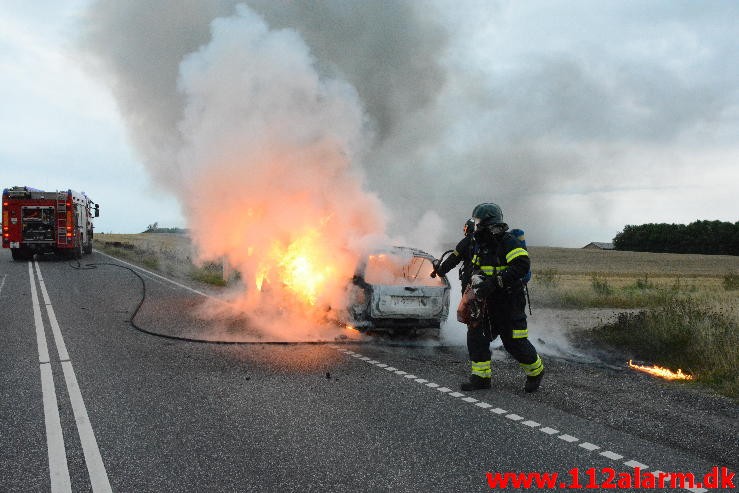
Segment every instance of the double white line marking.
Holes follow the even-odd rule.
[[[28,266],[38,349],[43,398],[51,487],[52,493],[72,491],[53,375],[32,263],[28,262]],[[87,467],[93,492],[112,492],[111,487],[88,416],[74,370],[37,261],[35,261],[35,269],[63,373]]]

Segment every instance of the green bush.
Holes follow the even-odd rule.
[[[654,289],[655,285],[648,280],[648,275],[647,277],[646,273],[643,279],[641,278],[637,279],[632,287],[639,290]]]
[[[221,264],[209,263],[199,267],[193,267],[190,273],[190,278],[197,281],[218,286],[224,286],[228,283],[223,278],[223,272]]]
[[[731,290],[735,290],[739,289],[739,274],[735,273],[729,273],[723,276],[723,283],[724,289],[728,291]]]
[[[671,287],[671,290],[677,293],[682,292],[690,293],[694,293],[698,291],[698,288],[694,282],[689,284],[683,283],[680,277],[677,277],[675,281]]]
[[[613,289],[605,278],[602,278],[597,276],[593,276],[591,280],[591,285],[595,293],[600,296],[608,296],[613,294]]]
[[[739,357],[739,334],[735,323],[721,314],[699,305],[693,300],[673,297],[661,306],[636,313],[622,313],[614,323],[594,329],[593,334],[596,339],[609,345],[626,349],[640,359],[675,370],[679,368],[694,374],[697,380],[735,398],[739,396],[739,377],[735,367]]]
[[[159,265],[159,262],[157,258],[152,256],[145,256],[141,261],[142,264],[146,267],[150,269],[154,270],[158,269]]]

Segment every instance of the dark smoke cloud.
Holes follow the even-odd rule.
[[[177,88],[178,69],[184,57],[208,41],[211,21],[217,17],[232,15],[237,4],[244,3],[263,16],[272,29],[293,28],[304,38],[324,75],[341,77],[356,87],[369,118],[368,127],[379,143],[397,131],[405,119],[432,103],[444,82],[445,72],[439,64],[438,54],[443,51],[447,33],[433,14],[416,2],[400,2],[389,0],[368,2],[335,0],[310,2],[163,0],[152,1],[138,0],[123,2],[104,0],[95,3],[87,14],[84,42],[99,72],[108,78],[127,122],[132,136],[146,160],[152,162],[155,178],[161,183],[179,185],[172,155],[180,144],[176,124],[182,118],[183,99]]]
[[[398,129],[406,119],[434,102],[445,81],[445,70],[440,64],[440,57],[447,43],[448,34],[432,5],[409,1],[386,0],[374,1],[345,1],[277,2],[268,0],[250,1],[248,5],[263,15],[269,24],[275,28],[294,28],[302,35],[325,70],[336,73],[356,87],[375,128],[379,140],[385,139]]]
[[[244,2],[262,16],[272,29],[294,29],[304,40],[323,75],[347,81],[356,89],[366,114],[369,139],[360,160],[369,186],[393,212],[393,232],[407,232],[430,209],[444,218],[451,242],[476,202],[499,201],[511,222],[533,231],[534,244],[574,244],[609,238],[578,237],[578,223],[612,236],[629,220],[623,211],[628,206],[608,190],[653,188],[668,185],[690,156],[684,153],[703,146],[727,148],[735,145],[738,93],[735,43],[737,5],[726,2],[625,2],[601,3],[517,2],[315,1],[297,2],[259,0]],[[180,61],[209,41],[211,20],[233,14],[236,1],[104,0],[94,3],[87,16],[85,42],[115,92],[133,138],[157,181],[179,188],[175,154],[181,143],[177,128],[184,104],[176,86]],[[643,222],[656,219],[642,214]],[[666,205],[665,215],[676,211]]]

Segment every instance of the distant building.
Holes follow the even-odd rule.
[[[591,242],[582,248],[587,249],[611,250],[612,250],[616,249],[615,248],[613,243],[605,242]]]

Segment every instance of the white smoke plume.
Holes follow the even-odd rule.
[[[201,259],[224,259],[239,271],[247,288],[236,304],[254,313],[253,322],[276,336],[303,339],[316,323],[336,320],[337,315],[326,313],[346,304],[345,291],[361,253],[384,236],[385,220],[381,201],[363,189],[363,174],[353,163],[359,158],[368,134],[361,104],[355,89],[344,80],[320,75],[309,49],[299,34],[291,29],[273,30],[250,8],[239,4],[233,15],[217,18],[210,23],[210,38],[195,51],[182,57],[178,66],[176,97],[169,95],[170,102],[180,106],[180,111],[151,111],[134,98],[131,109],[144,115],[145,125],[131,128],[154,175],[165,182],[179,198],[190,226],[192,238]],[[165,139],[158,146],[150,141],[149,129]]]
[[[280,278],[312,305],[333,307],[345,305],[344,289],[367,242],[384,234],[384,218],[379,200],[362,189],[362,176],[351,166],[363,144],[363,113],[355,90],[342,80],[319,77],[307,46],[294,30],[272,31],[256,13],[240,5],[235,16],[213,20],[211,41],[183,60],[180,71],[179,89],[186,101],[184,116],[178,127],[184,144],[177,158],[184,182],[182,199],[199,253],[204,258],[224,258],[239,270],[247,284],[246,308],[262,306],[268,288],[285,317],[296,312],[284,309],[291,292],[277,292]],[[310,325],[303,312],[297,319],[264,315],[270,326],[284,328],[289,323],[291,334]]]
[[[712,189],[715,182],[726,182],[735,161],[736,66],[726,63],[736,51],[732,26],[726,19],[736,18],[736,6],[697,7],[689,3],[659,2],[635,9],[615,3],[594,7],[590,3],[530,2],[372,0],[320,0],[300,2],[265,0],[98,0],[91,5],[84,20],[84,45],[92,67],[111,87],[140,155],[156,182],[179,197],[194,229],[222,235],[227,224],[217,224],[225,214],[208,209],[214,193],[225,208],[264,213],[246,198],[260,199],[269,187],[288,195],[301,188],[299,207],[284,206],[277,221],[261,224],[267,236],[290,238],[295,232],[296,211],[336,210],[326,228],[345,229],[349,252],[363,235],[381,234],[386,222],[390,234],[437,254],[456,243],[461,227],[477,202],[498,201],[510,226],[525,228],[529,244],[575,245],[608,238],[584,238],[585,231],[615,232],[630,221],[695,220],[708,203],[685,187]],[[259,234],[247,234],[238,222],[227,240],[260,251]],[[216,256],[224,250],[205,235],[198,242],[205,255]],[[259,261],[237,257],[231,260],[242,270],[258,270]],[[733,195],[721,189],[719,199],[732,218]],[[609,17],[629,20],[623,32],[614,32]],[[220,179],[202,176],[204,168],[217,168]],[[274,174],[254,164],[272,161]],[[229,194],[224,196],[223,175],[229,176]],[[707,160],[704,149],[711,148],[716,157]],[[282,221],[293,222],[289,233]]]
[[[430,208],[446,221],[450,243],[476,203],[492,200],[501,204],[509,224],[526,228],[530,244],[580,246],[594,240],[605,241],[630,221],[692,221],[709,213],[706,196],[725,205],[725,220],[734,219],[736,209],[728,186],[714,191],[712,183],[730,181],[736,154],[736,66],[723,62],[734,58],[736,5],[723,2],[699,7],[689,2],[658,2],[633,8],[617,2],[595,7],[590,3],[481,1],[343,0],[296,1],[250,0],[244,2],[264,19],[271,30],[293,29],[304,41],[321,76],[346,81],[357,90],[371,134],[360,160],[370,189],[376,191],[391,213],[389,225],[392,234],[406,234]],[[211,20],[232,16],[239,0],[100,0],[92,4],[85,20],[85,44],[115,93],[132,136],[157,183],[176,191],[183,188],[175,155],[182,143],[176,126],[183,116],[184,95],[176,90],[181,60],[209,41]],[[608,236],[594,239],[588,231],[601,231]]]

